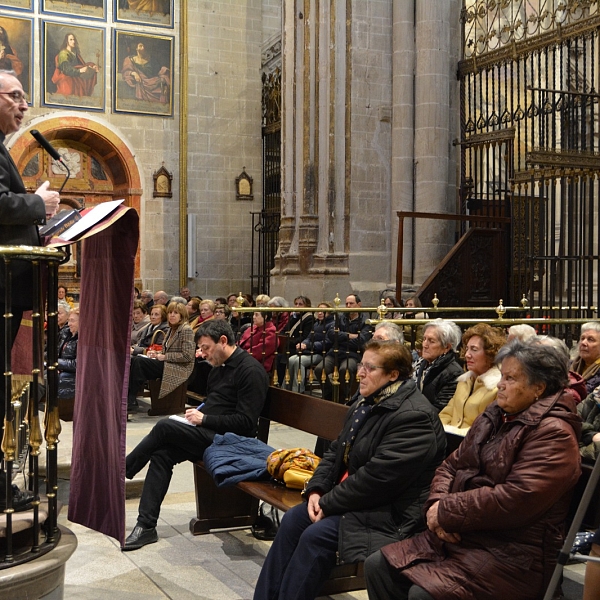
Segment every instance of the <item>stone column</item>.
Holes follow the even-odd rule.
[[[405,0],[393,4],[392,102],[392,191],[390,220],[391,224],[391,259],[389,281],[395,282],[398,251],[398,225],[397,210],[414,211],[414,121],[415,117],[414,108],[415,33],[414,12],[414,0]],[[403,262],[403,278],[406,283],[411,283],[413,254],[413,228],[410,220],[406,220],[404,227]]]
[[[449,155],[454,152],[451,142],[455,135],[451,128],[451,107],[454,111],[458,104],[456,80],[456,52],[454,48],[460,41],[457,35],[451,36],[451,29],[455,34],[460,10],[460,0],[450,0],[443,2],[436,0],[416,0],[415,38],[416,42],[415,109],[415,210],[426,212],[455,212],[455,200],[449,184],[455,177]],[[418,219],[415,224],[413,283],[419,285],[424,281],[444,256],[453,243],[454,225],[448,222]]]

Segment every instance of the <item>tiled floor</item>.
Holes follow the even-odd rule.
[[[192,467],[187,463],[176,466],[170,489],[162,508],[158,529],[159,542],[133,552],[122,553],[116,540],[76,524],[68,522],[66,518],[67,510],[63,509],[59,522],[73,530],[78,540],[78,548],[66,565],[65,598],[87,600],[156,600],[160,599],[189,600],[193,599],[220,600],[250,599],[263,561],[270,544],[256,540],[247,529],[194,536],[189,533],[188,524],[195,511]],[[304,446],[313,447],[315,438],[279,425],[274,425],[271,436],[272,444],[277,447]],[[141,412],[128,425],[127,448],[131,450],[156,421],[157,417],[149,417]],[[567,567],[564,589],[566,600],[579,600],[582,596],[582,566]],[[61,437],[59,460],[67,468],[70,452],[70,424],[65,424]],[[138,498],[125,501],[128,533],[136,523]],[[367,600],[366,591],[335,596],[336,600]],[[68,502],[68,480],[62,480],[60,497]]]

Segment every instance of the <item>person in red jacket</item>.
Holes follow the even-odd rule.
[[[253,315],[253,325],[245,330],[239,342],[239,347],[249,352],[254,358],[260,362],[268,373],[270,374],[274,359],[277,347],[277,333],[274,325],[271,319],[271,314],[266,312],[255,312]]]

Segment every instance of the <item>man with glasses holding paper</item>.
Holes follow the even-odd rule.
[[[28,109],[27,98],[14,71],[0,70],[0,245],[22,245],[40,246],[40,240],[37,225],[41,225],[57,211],[60,201],[58,192],[49,191],[49,181],[44,182],[34,194],[27,193],[20,175],[4,143],[5,137],[17,131],[21,126],[25,113]],[[30,268],[17,262],[12,264],[12,291],[11,307],[12,317],[10,326],[8,347],[11,347],[19,327],[23,311],[31,308],[32,300],[32,278]],[[0,367],[4,373],[5,357],[5,319],[1,316],[6,312],[4,304],[4,264],[0,260]],[[13,500],[12,505],[15,510],[22,510],[28,507],[33,497],[31,493],[13,488]],[[3,432],[5,412],[5,396],[4,381],[0,381],[0,440]],[[6,509],[6,474],[0,470],[0,510]]]

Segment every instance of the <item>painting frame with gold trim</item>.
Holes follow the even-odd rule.
[[[112,84],[113,96],[113,113],[129,113],[152,116],[173,117],[173,105],[174,101],[172,79],[175,41],[174,37],[155,34],[116,30],[113,35],[113,80]]]
[[[115,0],[114,20],[117,22],[129,23],[139,25],[153,26],[174,29],[174,4],[173,0]]]
[[[33,35],[34,19],[28,17],[0,15],[0,69],[12,70],[16,72],[17,77],[29,99],[27,104],[32,105],[34,92],[33,63]]]
[[[0,0],[0,9],[3,8],[11,10],[25,11],[29,12],[33,12],[33,0]]]
[[[106,36],[104,27],[95,27],[50,21],[41,21],[41,83],[42,87],[41,94],[42,106],[68,108],[101,112],[105,112],[106,92]]]
[[[65,0],[41,0],[41,12],[45,14],[50,14],[60,16],[67,16],[76,18],[95,19],[105,21],[107,20],[107,0],[78,0],[76,3]]]

